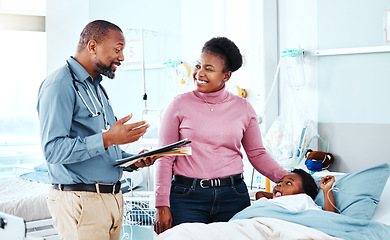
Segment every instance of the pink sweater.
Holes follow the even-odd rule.
[[[192,155],[186,156],[165,156],[156,161],[156,206],[170,206],[169,199],[171,182],[173,174],[205,179],[218,178],[243,173],[243,156],[240,150],[242,144],[249,160],[256,170],[274,182],[279,180],[288,172],[272,159],[263,146],[259,127],[255,111],[248,101],[232,94],[223,89],[217,92],[209,93],[202,93],[195,91],[182,94],[176,97],[167,108],[163,116],[159,138],[159,147],[187,138],[192,141],[189,145],[192,149]],[[215,111],[210,111],[212,106]]]

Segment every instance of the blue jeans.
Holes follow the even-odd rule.
[[[192,186],[180,184],[172,180],[170,199],[170,209],[172,216],[172,227],[182,223],[195,222],[205,223],[218,222],[226,222],[237,213],[250,205],[250,200],[247,187],[244,181],[241,183],[234,185],[218,187],[201,188],[200,186],[196,186],[195,181]]]

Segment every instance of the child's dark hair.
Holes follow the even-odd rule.
[[[318,187],[314,179],[310,174],[305,171],[301,169],[295,169],[290,172],[298,174],[301,177],[302,181],[302,185],[304,192],[308,195],[314,200],[318,192]]]
[[[225,64],[225,68],[223,72],[233,71],[231,72],[233,72],[237,70],[242,66],[242,62],[243,60],[240,51],[233,41],[232,41],[225,37],[216,37],[211,39],[205,43],[202,49],[202,52],[210,52],[216,54],[222,58]]]

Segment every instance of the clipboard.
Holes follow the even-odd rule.
[[[191,155],[191,147],[181,147],[187,144],[191,143],[191,141],[186,138],[177,142],[162,147],[154,150],[149,151],[129,157],[117,160],[116,161],[117,163],[113,165],[116,167],[127,167],[133,164],[140,159],[145,157],[152,156],[176,155]]]

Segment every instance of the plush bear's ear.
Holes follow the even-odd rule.
[[[334,161],[334,157],[331,153],[327,153],[327,157],[329,160],[329,161],[331,165]]]
[[[312,149],[308,149],[306,152],[305,157],[308,158],[309,154],[314,151]]]

